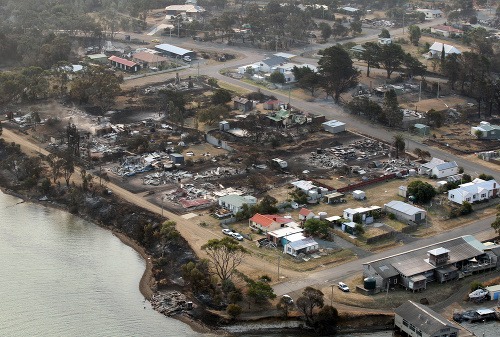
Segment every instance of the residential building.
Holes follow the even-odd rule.
[[[218,201],[219,206],[223,207],[231,211],[235,215],[243,209],[243,205],[251,206],[257,204],[257,199],[252,196],[242,196],[235,194],[230,194],[219,198]]]
[[[395,327],[410,337],[458,337],[459,327],[431,309],[421,304],[408,300],[399,307],[395,309],[395,316],[394,321]]]
[[[357,223],[352,221],[350,222],[345,222],[341,224],[341,227],[342,231],[350,234],[353,235],[355,234],[355,231]]]
[[[284,246],[284,252],[295,257],[300,254],[309,254],[315,252],[319,249],[319,245],[313,238],[309,237],[304,237],[299,239],[293,239],[289,240]],[[295,235],[301,235],[300,233]]]
[[[168,62],[168,59],[158,54],[144,51],[142,51],[132,55],[133,62],[134,61],[140,63],[145,67],[155,67],[157,68],[162,66]]]
[[[429,135],[430,133],[430,128],[428,125],[417,123],[418,124],[414,124],[414,128],[417,134],[424,136]]]
[[[108,56],[104,54],[92,54],[86,56],[91,62],[100,63],[104,64],[108,62]]]
[[[324,197],[329,192],[327,188],[323,187],[319,187],[312,183],[312,181],[299,180],[291,183],[293,186],[307,194],[309,200],[314,201],[315,201]]]
[[[108,59],[113,67],[123,70],[132,72],[136,72],[140,69],[140,65],[138,63],[125,59],[116,56],[112,56],[108,58]]]
[[[404,202],[394,200],[384,205],[384,210],[388,213],[394,214],[397,219],[406,223],[420,223],[426,219],[426,211],[424,210]]]
[[[378,40],[378,44],[383,45],[388,45],[392,44],[392,38],[380,38],[379,36]]]
[[[279,110],[282,103],[278,100],[269,100],[263,103],[263,108],[267,110]]]
[[[346,124],[342,122],[335,120],[331,120],[323,123],[322,124],[324,130],[333,134],[344,132],[346,129]]]
[[[453,202],[462,205],[464,201],[471,203],[477,202],[497,197],[498,196],[499,186],[495,180],[491,180],[487,181],[477,178],[472,181],[472,182],[460,184],[458,188],[448,191],[448,199]]]
[[[252,68],[254,72],[258,72],[269,73],[273,71],[273,68],[275,68],[288,62],[287,58],[280,56],[276,56],[274,55],[270,57],[262,60],[262,61],[254,63],[249,65],[238,67],[238,73],[243,74],[246,72],[248,67]]]
[[[446,37],[455,36],[461,36],[463,35],[463,31],[459,29],[450,26],[444,25],[437,25],[432,27],[431,28],[431,33],[435,33],[440,34]]]
[[[344,219],[348,219],[351,221],[364,223],[368,224],[372,223],[374,219],[373,214],[381,211],[381,207],[377,206],[369,206],[371,207],[348,208],[343,211],[343,215]]]
[[[471,134],[479,138],[480,139],[485,139],[500,140],[500,126],[498,125],[493,125],[488,122],[484,121],[482,121],[479,126],[473,127],[471,127]]]
[[[304,221],[311,219],[315,216],[315,213],[310,210],[306,208],[301,208],[301,209],[299,212],[299,220]]]
[[[165,8],[166,16],[167,19],[172,19],[174,16],[174,18],[178,15],[180,15],[191,18],[197,18],[195,19],[201,18],[201,17],[205,11],[205,9],[201,7],[194,4],[187,4],[183,5],[172,5],[168,6]]]
[[[421,165],[418,169],[418,173],[421,175],[433,176],[439,179],[441,178],[450,176],[458,174],[459,169],[458,165],[455,161],[451,162],[445,162],[444,160],[437,158],[432,158],[431,161]]]
[[[243,112],[251,111],[253,108],[253,103],[252,101],[242,97],[235,97],[233,100],[233,108],[239,110]]]
[[[291,223],[295,224],[291,218],[287,218],[277,215],[263,215],[258,213],[249,219],[249,226],[251,229],[266,232],[273,231],[282,228]]]
[[[430,20],[442,17],[443,13],[441,10],[437,9],[418,9],[415,11],[421,12],[425,14],[425,18],[426,20]]]
[[[435,281],[444,282],[452,280],[478,272],[496,268],[498,257],[494,250],[488,250],[486,246],[470,235],[456,238],[397,254],[384,258],[368,262],[363,264],[363,276],[375,278],[377,289],[382,290],[399,285],[409,290],[418,291],[426,289],[427,283]]]
[[[284,246],[288,241],[285,239],[295,234],[299,233],[303,233],[304,230],[294,223],[289,223],[287,226],[282,228],[270,231],[267,232],[267,238],[277,246]]]
[[[445,57],[452,54],[462,54],[460,53],[462,52],[452,45],[445,44],[438,42],[434,42],[432,46],[429,49],[429,51],[427,57],[432,58],[441,58],[442,54],[444,48]]]

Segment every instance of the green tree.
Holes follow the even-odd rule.
[[[64,162],[64,160],[56,155],[51,153],[47,157],[47,161],[51,170],[51,174],[53,181],[53,183],[56,183],[58,178],[61,177],[61,170],[63,166]]]
[[[410,25],[408,28],[409,39],[412,44],[416,46],[418,46],[419,40],[421,36],[421,31],[419,26],[415,25]]]
[[[365,230],[363,225],[359,223],[356,223],[354,231],[355,231],[356,235],[361,235],[365,233]]]
[[[500,235],[500,204],[498,207],[497,205],[497,210],[496,219],[492,222],[491,226],[495,231],[496,233]]]
[[[278,210],[276,206],[278,200],[271,196],[267,195],[265,195],[260,202],[255,207],[257,212],[263,214],[273,214],[278,212]]]
[[[433,109],[432,109],[427,112],[426,116],[430,123],[432,125],[437,128],[440,128],[443,124],[444,123],[446,118],[445,114],[441,111],[437,111]]]
[[[327,222],[319,219],[313,219],[315,218],[311,219],[305,220],[304,227],[305,232],[311,235],[317,235],[323,237],[327,236],[329,233],[329,226]]]
[[[196,262],[189,262],[182,266],[182,276],[186,283],[190,286],[192,291],[196,294],[208,292],[212,284],[212,279],[209,266],[209,261],[206,259],[202,259]]]
[[[296,304],[298,309],[305,317],[308,325],[312,326],[314,321],[314,308],[322,308],[324,305],[324,294],[319,290],[308,286],[302,291],[302,296],[298,298]]]
[[[278,71],[273,71],[275,72],[271,73],[269,79],[271,83],[276,83],[281,84],[285,83],[285,78],[284,74]]]
[[[232,97],[231,93],[228,90],[222,88],[215,90],[215,91],[212,96],[211,99],[212,104],[217,105],[221,104],[225,104],[231,101]]]
[[[241,264],[245,255],[247,252],[245,248],[239,245],[237,241],[228,237],[221,239],[211,239],[206,244],[201,247],[207,254],[213,267],[215,274],[223,281],[229,279],[232,275],[237,267]]]
[[[315,331],[321,335],[334,335],[337,329],[337,326],[339,319],[338,309],[328,305],[326,305],[319,310],[314,326]]]
[[[377,43],[373,42],[368,42],[363,45],[364,50],[361,54],[360,58],[366,62],[367,64],[367,77],[370,77],[370,68],[373,67],[379,67],[380,58],[381,50],[380,46]]]
[[[403,135],[402,134],[398,134],[393,137],[393,143],[396,153],[396,158],[399,158],[399,154],[402,153],[404,153],[405,147],[405,140]]]
[[[294,305],[293,304],[288,298],[283,297],[282,296],[276,306],[277,310],[281,312],[284,319],[288,318],[288,316]]]
[[[331,96],[337,104],[341,94],[354,87],[357,85],[360,74],[358,70],[353,66],[353,62],[348,53],[340,46],[333,46],[326,49],[321,52],[321,57],[318,63],[319,67],[318,71],[322,78],[322,86],[328,96]]]
[[[62,172],[62,175],[66,183],[66,186],[69,187],[69,183],[71,177],[75,171],[75,167],[74,160],[72,154],[67,153],[62,159],[63,159],[63,163],[61,168]]]
[[[384,97],[383,110],[388,126],[392,127],[400,125],[403,119],[403,113],[400,108],[398,102],[396,93],[394,89],[390,89],[385,93]]]
[[[428,183],[419,180],[415,180],[408,185],[407,194],[414,197],[416,202],[421,203],[428,203],[436,194],[434,187]]]
[[[494,177],[491,175],[486,174],[484,173],[480,173],[482,174],[478,175],[478,178],[486,181],[493,180],[494,180]]]
[[[207,125],[212,125],[215,123],[225,119],[229,116],[229,108],[225,105],[214,105],[216,106],[211,106],[205,109],[199,110],[196,115],[199,122],[209,124]]]
[[[395,70],[399,69],[406,55],[401,46],[401,45],[394,43],[389,44],[381,46],[380,56],[379,60],[380,60],[381,67],[385,69],[387,73],[388,80],[391,76],[391,75]]]
[[[460,213],[461,215],[465,215],[469,214],[473,212],[472,204],[466,201],[465,200],[462,204],[462,206],[460,208]]]
[[[273,288],[267,282],[263,281],[257,281],[249,280],[247,292],[247,296],[253,299],[255,303],[263,303],[270,299],[271,300],[276,298]]]
[[[383,38],[391,38],[390,32],[385,28],[384,27],[381,31],[381,32],[378,36],[378,37]]]
[[[318,26],[319,29],[321,34],[322,39],[327,40],[332,34],[332,28],[328,23],[324,22],[320,22],[320,23]]]
[[[226,309],[227,314],[234,320],[235,319],[242,313],[242,307],[236,304],[229,304]]]
[[[356,35],[361,33],[362,31],[362,25],[361,21],[358,20],[358,21],[355,20],[350,23],[350,29],[353,35]]]
[[[165,221],[162,225],[160,229],[160,233],[161,237],[164,241],[168,241],[176,239],[180,236],[180,233],[176,230],[175,225],[176,227],[176,222],[171,220],[167,221]]]

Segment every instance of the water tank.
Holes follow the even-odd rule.
[[[327,213],[325,212],[319,212],[318,214],[321,220],[323,220],[327,217]]]
[[[368,290],[375,290],[376,286],[376,280],[372,277],[368,277],[364,279],[364,288]]]

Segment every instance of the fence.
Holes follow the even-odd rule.
[[[364,181],[341,188],[337,190],[338,192],[342,193],[357,189],[361,187],[371,185],[380,182],[388,180],[393,179],[396,177],[396,173],[392,173],[390,174],[384,175],[380,177],[365,181]]]
[[[390,231],[373,237],[368,238],[366,241],[367,244],[372,244],[377,242],[380,241],[394,237],[395,232],[394,231]]]
[[[183,66],[177,67],[155,72],[151,72],[142,74],[133,75],[125,77],[124,76],[124,81],[131,80],[144,77],[152,76],[160,74],[172,72],[181,70],[186,69],[192,67],[189,65],[185,66]]]

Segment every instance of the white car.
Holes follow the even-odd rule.
[[[339,282],[338,284],[338,288],[344,292],[349,292],[350,290],[348,286],[344,283],[343,282]]]
[[[283,300],[288,304],[293,304],[294,302],[294,301],[291,296],[284,294],[286,295],[282,295]]]
[[[243,241],[244,238],[243,237],[241,234],[234,232],[236,233],[232,233],[231,236],[235,239],[239,241]]]
[[[222,229],[222,233],[226,235],[231,236],[233,235],[233,232],[229,229]]]

